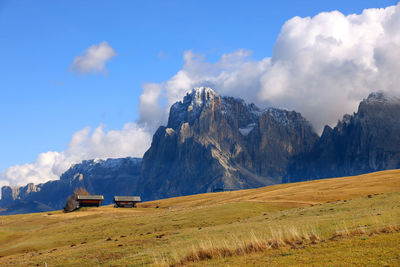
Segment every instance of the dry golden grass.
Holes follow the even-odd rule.
[[[356,247],[358,255],[369,253],[369,258],[358,257],[357,265],[393,265],[400,258],[399,251],[391,248],[400,246],[398,234],[386,229],[388,233],[364,238],[362,231],[370,232],[388,225],[398,225],[400,216],[400,169],[357,176],[272,186],[257,189],[196,195],[142,203],[138,209],[118,209],[108,206],[97,208],[83,208],[76,212],[66,213],[58,211],[0,217],[0,266],[43,266],[44,262],[51,266],[136,266],[161,265],[179,263],[194,251],[201,249],[201,255],[192,255],[206,260],[184,263],[191,265],[203,265],[260,266],[268,258],[271,266],[292,265],[296,262],[309,262],[316,266],[330,265],[330,260],[340,266],[340,261],[336,260],[342,255],[351,259]],[[312,256],[315,251],[330,252],[335,258]],[[212,253],[207,250],[210,246],[218,249]],[[221,256],[209,258],[208,254]],[[277,248],[264,250],[268,246]],[[381,258],[391,258],[385,262]],[[303,245],[295,244],[301,240]],[[290,249],[295,245],[299,248]]]
[[[226,203],[248,201],[261,202],[265,202],[278,207],[308,206],[316,204],[339,200],[345,200],[373,194],[396,192],[400,192],[400,170],[389,170],[356,176],[336,178],[318,180],[296,183],[284,184],[276,185],[254,189],[215,193],[201,194],[160,200],[148,202],[141,204],[142,207],[150,207],[171,208],[178,209],[207,206]]]
[[[400,260],[399,252],[400,232],[394,233],[371,235],[365,235],[342,239],[335,241],[320,242],[316,244],[309,245],[299,249],[284,248],[278,249],[271,249],[258,253],[242,256],[235,256],[223,258],[217,258],[200,262],[188,262],[185,266],[255,266],[303,266],[369,266],[387,266],[395,267],[399,266]]]
[[[305,232],[301,233],[297,229],[293,228],[273,233],[272,238],[266,239],[258,238],[253,232],[250,239],[244,240],[235,239],[234,242],[229,242],[223,241],[217,242],[210,240],[201,243],[196,247],[193,246],[192,250],[180,260],[170,263],[164,258],[156,264],[174,267],[179,266],[183,266],[189,263],[194,263],[219,258],[223,258],[235,256],[242,256],[266,251],[272,249],[277,249],[285,247],[292,249],[304,248],[306,246],[318,244],[319,242],[336,241],[342,239],[349,239],[358,236],[381,234],[395,233],[400,231],[400,227],[396,225],[388,225],[381,227],[375,227],[369,230],[364,227],[359,227],[355,229],[345,229],[341,231],[337,231],[327,240],[322,239],[314,232],[309,233]]]
[[[242,256],[250,254],[262,252],[269,249],[277,249],[283,247],[297,248],[309,244],[315,244],[321,240],[318,235],[314,233],[305,233],[301,234],[293,229],[288,233],[282,236],[282,232],[275,234],[272,238],[268,239],[259,238],[252,232],[250,240],[241,240],[237,238],[232,242],[223,241],[217,242],[210,240],[201,243],[198,247],[194,247],[185,257],[178,261],[168,265],[173,266],[182,266],[189,262],[198,262],[211,259],[238,256]]]

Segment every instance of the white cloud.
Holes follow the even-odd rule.
[[[395,94],[400,94],[400,30],[400,5],[380,9],[365,9],[362,14],[346,16],[337,11],[321,13],[312,18],[295,17],[284,24],[274,47],[273,56],[258,60],[252,60],[250,51],[240,50],[230,54],[225,54],[215,63],[206,62],[204,56],[185,51],[183,68],[167,81],[158,85],[157,102],[152,102],[151,106],[155,108],[156,103],[166,103],[159,106],[164,112],[151,114],[140,113],[142,120],[149,121],[164,121],[170,105],[181,99],[188,89],[200,85],[212,86],[219,94],[238,96],[264,107],[271,106],[283,107],[299,111],[312,122],[317,131],[321,130],[325,124],[334,125],[343,114],[355,111],[359,102],[371,92],[380,90]],[[141,99],[140,104],[142,109],[146,110],[147,103]],[[145,87],[143,97],[147,92]]]
[[[97,45],[93,45],[86,49],[82,55],[75,57],[70,67],[70,71],[81,73],[97,73],[102,72],[104,75],[106,72],[106,65],[105,67],[106,62],[110,60],[113,57],[118,55],[115,51],[107,42],[103,41],[103,42]]]
[[[139,99],[139,104],[138,111],[140,115],[138,122],[141,126],[147,129],[152,132],[166,120],[167,115],[161,107],[160,99],[162,92],[162,86],[158,84],[152,83],[147,84],[143,85],[143,90],[141,95]]]
[[[115,158],[131,156],[136,157],[142,157],[149,146],[151,141],[151,135],[136,124],[132,123],[128,123],[120,130],[115,130],[105,131],[102,125],[93,130],[88,127],[76,132],[72,137],[67,149],[61,152],[51,151],[39,154],[34,163],[12,166],[4,170],[0,175],[0,186],[7,185],[24,185],[28,183],[41,183],[59,178],[61,174],[69,168],[71,164],[78,163],[86,159],[100,158],[104,159],[109,158]]]

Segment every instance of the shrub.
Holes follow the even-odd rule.
[[[64,212],[70,212],[76,209],[78,205],[78,202],[76,200],[74,195],[69,195],[66,201],[66,203],[64,208]]]
[[[64,209],[64,212],[71,212],[75,210],[78,206],[78,202],[76,199],[77,195],[89,195],[89,194],[85,188],[81,187],[79,188],[75,188],[74,193],[73,195],[68,196]]]

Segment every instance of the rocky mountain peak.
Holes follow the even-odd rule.
[[[400,98],[395,96],[389,95],[383,92],[376,92],[370,94],[367,98],[362,101],[361,102],[358,109],[358,113],[356,117],[359,119],[365,118],[369,118],[369,120],[378,120],[383,119],[387,122],[392,121],[398,123],[399,114],[400,108]]]
[[[367,98],[362,101],[363,102],[369,104],[378,102],[381,103],[387,102],[389,100],[385,93],[381,91],[377,92],[374,92],[369,94]]]
[[[379,104],[400,104],[400,98],[395,96],[390,95],[382,91],[377,91],[379,92],[374,92],[369,94],[367,98],[363,100],[360,104],[360,106],[364,105]]]
[[[9,202],[14,200],[18,198],[18,195],[20,191],[21,187],[19,186],[3,186],[1,189],[1,201],[5,202]]]
[[[177,102],[171,106],[169,119],[167,128],[177,129],[182,123],[186,122],[190,122],[199,117],[199,115],[204,109],[212,106],[216,101],[220,102],[220,97],[213,89],[206,87],[197,87],[199,88],[194,88],[186,94],[182,101]]]
[[[218,96],[216,92],[212,89],[207,87],[197,87],[199,88],[194,88],[189,92],[186,95],[183,100],[183,103],[186,104],[194,110],[202,107],[208,103],[208,102],[213,100],[214,98]]]

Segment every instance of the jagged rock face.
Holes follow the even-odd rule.
[[[360,103],[357,113],[350,115],[345,115],[334,129],[326,126],[320,139],[312,150],[294,159],[289,171],[287,181],[302,181],[307,179],[346,176],[388,169],[400,168],[400,99],[387,97],[382,93],[373,93]]]
[[[1,207],[13,207],[21,201],[34,201],[54,209],[62,209],[68,196],[72,194],[75,188],[84,187],[89,193],[96,194],[101,194],[105,196],[104,204],[108,204],[112,202],[114,195],[133,195],[137,193],[137,182],[140,175],[142,160],[137,158],[129,158],[98,160],[86,160],[79,164],[75,164],[62,175],[59,180],[51,181],[39,185],[29,184],[23,187],[13,186],[6,186],[2,187],[2,199],[0,203]],[[12,209],[9,214],[13,213]]]
[[[315,134],[310,125],[300,114],[293,111],[280,110],[276,109],[268,109],[259,117],[254,129],[248,134],[247,143],[250,158],[243,161],[244,165],[252,169],[262,176],[281,178],[286,174],[288,161],[296,155],[310,151],[312,147],[319,137]],[[281,180],[275,180],[275,183],[282,182]]]
[[[11,202],[17,199],[20,191],[21,186],[3,186],[2,188],[2,192],[1,197],[0,204],[2,203]]]
[[[11,202],[15,200],[26,198],[28,196],[32,193],[39,192],[41,188],[32,183],[30,183],[25,186],[3,186],[2,189],[2,197],[0,201],[0,206],[3,203]]]
[[[253,104],[246,104],[243,100],[230,97],[221,97],[209,88],[196,88],[186,95],[182,102],[175,103],[171,108],[167,127],[160,127],[155,134],[150,149],[145,153],[142,168],[142,178],[140,182],[143,187],[143,195],[149,199],[208,192],[215,188],[249,188],[282,182],[281,178],[286,174],[286,165],[291,157],[310,149],[318,137],[313,131],[309,123],[297,112],[274,109],[269,109],[262,111]]]

